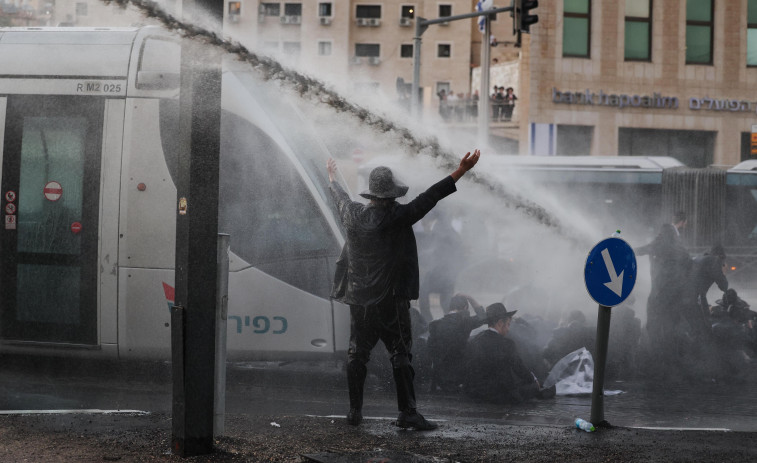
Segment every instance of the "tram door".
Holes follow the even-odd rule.
[[[8,96],[3,150],[1,203],[3,208],[4,224],[1,230],[0,251],[2,270],[0,286],[1,335],[4,342],[20,341],[80,344],[86,345],[97,344],[97,268],[100,153],[102,142],[104,100],[98,97],[34,96]]]

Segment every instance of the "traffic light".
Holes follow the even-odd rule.
[[[530,10],[532,10],[538,7],[538,0],[521,0],[521,8],[519,12],[517,12],[517,17],[519,21],[519,28],[521,32],[530,33],[530,25],[537,23],[539,19],[538,15],[530,14]]]

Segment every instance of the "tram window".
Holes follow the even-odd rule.
[[[293,164],[270,137],[261,130],[240,117],[228,112],[222,112],[221,133],[219,232],[231,234],[231,250],[247,262],[272,276],[303,290],[327,298],[334,269],[327,268],[339,252],[338,244],[313,197]],[[177,170],[178,101],[162,99],[160,109],[161,139],[167,166],[175,183]]]
[[[327,260],[338,253],[338,245],[319,208],[294,165],[271,138],[248,122],[227,112],[222,121],[221,178],[219,230],[231,234],[231,247],[236,254],[258,268],[296,287],[324,297],[328,295],[328,282],[333,274],[327,267]]]
[[[82,171],[84,167],[84,146],[88,123],[85,117],[66,116],[56,117],[25,117],[23,132],[19,193],[25,200],[19,203],[19,216],[25,218],[19,225],[18,252],[51,253],[77,255],[80,250],[80,235],[69,233],[69,224],[81,220],[83,184]],[[65,195],[54,202],[48,200],[37,190],[52,179],[65,188]]]

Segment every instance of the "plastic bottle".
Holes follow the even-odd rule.
[[[575,419],[575,424],[577,428],[583,430],[587,432],[594,432],[595,428],[592,423],[589,422],[580,418]]]
[[[620,230],[616,230],[615,232],[611,234],[611,238],[612,237],[620,238],[621,231]]]

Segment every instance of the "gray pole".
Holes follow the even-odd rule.
[[[595,427],[608,425],[604,417],[604,379],[609,337],[611,314],[611,308],[603,305],[599,305],[598,312],[596,342],[596,353],[592,393],[591,422]]]
[[[413,118],[417,118],[419,115],[419,108],[420,104],[419,99],[420,77],[421,41],[421,37],[423,30],[421,23],[425,18],[417,17],[415,21],[415,31],[413,53],[413,79],[411,93],[411,114]]]
[[[214,416],[213,431],[214,437],[223,435],[225,431],[225,400],[226,378],[226,357],[228,296],[229,266],[229,247],[230,238],[228,234],[219,233],[217,244],[217,264],[216,297],[215,374]]]
[[[484,147],[489,145],[489,117],[490,111],[488,94],[489,84],[490,62],[490,20],[489,16],[484,16],[485,21],[484,26],[484,36],[482,40],[481,59],[481,82],[479,99],[478,124],[478,132],[479,144]]]

